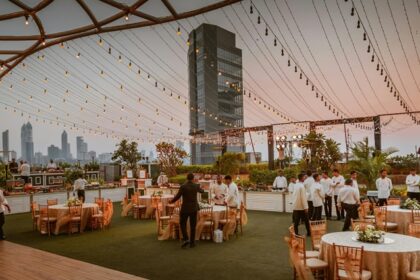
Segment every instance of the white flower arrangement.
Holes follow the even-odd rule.
[[[368,224],[364,230],[359,230],[359,227],[354,228],[357,235],[356,239],[359,241],[369,243],[382,243],[384,242],[384,238],[385,232],[378,230],[373,226]]]
[[[416,210],[420,210],[420,206],[419,202],[415,199],[413,199],[407,198],[402,204],[400,207],[400,208],[405,209]]]
[[[81,202],[77,197],[72,197],[68,199],[66,203],[67,206],[77,206],[82,204],[82,200]]]

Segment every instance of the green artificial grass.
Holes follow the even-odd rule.
[[[287,246],[284,241],[284,236],[288,235],[288,228],[291,222],[291,214],[256,211],[248,211],[249,223],[244,228],[244,234],[232,237],[229,241],[218,244],[208,241],[199,241],[196,248],[180,249],[180,242],[175,240],[161,241],[157,240],[155,220],[135,220],[130,217],[120,217],[121,207],[116,202],[112,226],[108,230],[92,232],[88,230],[82,234],[63,235],[49,237],[32,231],[32,224],[30,214],[18,214],[6,216],[6,224],[4,228],[9,241],[72,258],[150,279],[198,279],[202,280],[213,279],[292,279],[292,272],[289,263]],[[329,222],[329,231],[339,231],[342,226],[342,222]],[[300,233],[306,233],[302,226]]]

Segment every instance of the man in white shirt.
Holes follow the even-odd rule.
[[[290,180],[287,190],[289,191],[287,192],[293,193],[294,191],[294,187],[296,183],[296,179],[293,175],[290,179]]]
[[[84,204],[85,198],[85,186],[89,183],[84,179],[81,177],[83,176],[79,176],[79,177],[74,183],[73,196],[76,191],[77,193],[78,199],[82,201]]]
[[[298,181],[294,187],[294,191],[292,195],[292,203],[293,215],[292,213],[295,234],[299,235],[298,231],[298,227],[301,221],[305,223],[306,231],[308,236],[310,236],[310,229],[308,215],[308,204],[306,195],[306,191],[303,182],[306,174],[298,174]]]
[[[352,186],[353,182],[352,179],[347,179],[344,186],[339,190],[337,202],[338,202],[338,207],[345,208],[346,214],[345,221],[343,227],[343,231],[349,230],[351,223],[351,219],[358,219],[358,203],[360,198],[354,187]]]
[[[29,183],[30,173],[30,165],[26,162],[28,161],[23,161],[23,162],[20,167],[20,172],[21,178],[24,180],[25,184],[25,188],[28,183]]]
[[[357,175],[358,175],[356,171],[355,172],[354,170],[350,172],[350,178],[351,178],[353,182],[352,186],[354,187],[356,191],[358,196],[360,197],[360,192],[357,180]]]
[[[275,179],[273,183],[273,189],[274,191],[279,190],[281,191],[286,189],[287,187],[287,181],[286,176],[285,178],[282,170],[280,170],[278,171],[278,175]]]
[[[219,177],[218,175],[216,184],[213,185],[210,191],[211,191],[211,196],[213,200],[213,202],[217,205],[225,205],[225,199],[227,195],[227,187],[222,181],[222,179],[220,175]]]
[[[305,188],[308,202],[308,217],[311,218],[313,214],[313,203],[311,194],[312,192],[311,188],[313,183],[314,183],[314,179],[312,176],[312,171],[308,170],[306,173],[306,177],[307,176],[303,183]]]
[[[233,181],[232,183],[232,178],[230,175],[226,175],[225,178],[225,183],[227,186],[227,196],[225,200],[226,204],[230,207],[238,207],[240,206],[240,202],[239,191],[237,186]]]
[[[380,176],[381,177],[376,180],[376,188],[378,191],[378,200],[379,206],[382,206],[387,205],[387,199],[389,198],[392,188],[393,188],[391,179],[387,177],[387,171],[383,168],[380,172]]]
[[[407,192],[407,196],[412,199],[417,199],[415,200],[420,201],[420,191],[419,187],[420,183],[420,176],[416,174],[416,168],[415,170],[414,168],[410,170],[410,174],[406,177]]]
[[[323,188],[323,190],[325,194],[325,198],[324,207],[325,215],[328,220],[331,219],[332,211],[332,202],[333,190],[332,186],[333,184],[332,179],[328,177],[328,172],[324,171],[322,174],[322,178],[320,182]]]
[[[311,218],[311,220],[321,220],[322,214],[322,206],[324,202],[325,196],[325,192],[324,194],[323,188],[320,182],[321,177],[319,174],[315,173],[313,176],[314,182],[311,187],[311,194],[313,205],[313,214]]]
[[[334,199],[336,210],[337,216],[337,220],[340,220],[345,217],[343,208],[340,209],[339,210],[337,198],[338,200],[338,194],[340,190],[344,185],[345,181],[343,176],[339,173],[338,169],[334,169],[333,171],[332,184]]]
[[[10,214],[11,210],[6,199],[4,195],[3,190],[0,189],[0,240],[5,240],[6,237],[5,237],[3,229],[3,226],[5,222],[5,219],[4,212],[6,208]]]
[[[53,160],[54,159],[50,159],[50,161],[47,166],[47,169],[50,170],[50,169],[53,170],[57,169],[57,167]]]

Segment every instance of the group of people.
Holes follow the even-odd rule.
[[[13,158],[11,162],[10,161],[8,165],[9,167],[9,171],[13,174],[20,174],[21,178],[24,180],[25,186],[30,183],[30,178],[31,168],[28,162],[23,160],[20,160],[19,165],[17,161]]]
[[[358,209],[360,202],[360,194],[356,171],[351,171],[349,179],[345,179],[340,173],[338,169],[333,169],[331,178],[326,170],[320,174],[309,171],[298,175],[297,178],[292,177],[288,186],[287,180],[281,170],[273,183],[273,190],[288,190],[292,195],[291,202],[293,210],[293,222],[296,234],[298,234],[298,225],[302,222],[305,224],[308,236],[310,233],[309,220],[320,220],[324,209],[326,219],[332,219],[333,201],[334,201],[337,220],[344,219],[343,231],[350,229],[351,219],[358,219]],[[393,187],[391,179],[388,177],[387,170],[384,169],[380,171],[380,176],[376,181],[376,185],[378,201],[379,206],[387,205],[387,201],[391,194]],[[407,177],[406,182],[408,190],[408,196],[419,200],[420,196],[420,192],[419,188],[420,178],[414,168]]]
[[[211,198],[215,205],[227,205],[230,207],[239,207],[241,202],[238,188],[236,184],[232,180],[232,176],[228,175],[224,177],[224,182],[222,181],[222,177],[220,176],[217,177],[216,184],[212,185],[210,189]]]

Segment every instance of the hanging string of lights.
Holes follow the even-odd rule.
[[[415,124],[420,125],[420,121],[416,117],[416,116],[410,112],[413,111],[400,93],[396,86],[396,85],[379,57],[365,26],[361,19],[360,15],[356,8],[353,0],[351,0],[352,6],[350,12],[350,16],[356,16],[358,21],[357,22],[357,29],[361,29],[363,32],[363,41],[367,41],[368,45],[367,46],[367,52],[372,54],[371,63],[375,63],[377,59],[376,69],[380,76],[384,76],[384,82],[387,88],[391,88],[389,91],[399,103],[400,105],[411,118]],[[348,0],[343,1],[348,2]]]

